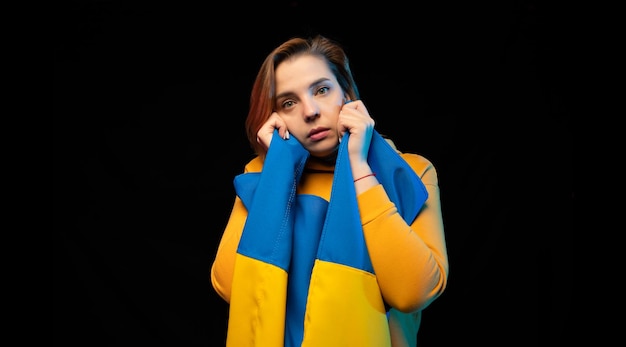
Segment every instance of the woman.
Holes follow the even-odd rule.
[[[361,99],[344,50],[335,42],[322,36],[310,38],[292,38],[273,50],[264,61],[253,85],[248,116],[245,123],[248,139],[256,154],[235,179],[237,195],[211,270],[212,286],[229,305],[228,346],[415,346],[422,310],[442,294],[447,284],[448,266],[437,174],[431,162],[420,155],[397,151],[390,140],[384,140],[375,129],[375,123]]]

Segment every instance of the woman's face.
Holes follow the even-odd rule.
[[[290,135],[295,137],[313,156],[322,157],[332,154],[337,148],[339,143],[339,135],[337,129],[338,116],[345,100],[343,91],[325,61],[320,57],[308,55],[303,55],[281,62],[276,69],[276,100],[275,110],[285,122]]]

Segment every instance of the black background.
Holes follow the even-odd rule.
[[[572,132],[565,90],[570,82],[562,64],[569,31],[559,7],[531,1],[509,1],[421,4],[389,2],[277,1],[273,2],[95,1],[62,2],[54,19],[53,144],[53,341],[55,345],[108,346],[142,345],[185,346],[222,346],[225,338],[228,308],[212,289],[209,278],[210,266],[234,199],[232,179],[252,156],[243,130],[251,85],[262,60],[275,46],[291,36],[321,33],[344,44],[364,101],[382,133],[390,136],[401,150],[426,155],[438,168],[450,263],[449,289],[425,311],[419,338],[421,346],[452,346],[458,343],[497,346],[564,345],[573,330]]]

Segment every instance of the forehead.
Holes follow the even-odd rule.
[[[300,55],[281,62],[276,69],[276,88],[277,93],[281,93],[285,91],[295,91],[300,88],[307,88],[316,81],[324,78],[336,81],[335,77],[324,59],[320,57],[311,55]]]

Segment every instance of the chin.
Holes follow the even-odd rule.
[[[318,157],[325,157],[333,154],[337,151],[339,146],[339,142],[337,138],[327,138],[317,142],[308,142],[306,148],[310,153],[312,155]]]
[[[324,159],[330,157],[336,157],[337,151],[339,147],[338,145],[333,147],[326,150],[314,149],[309,149],[310,154],[315,157],[322,159]]]

